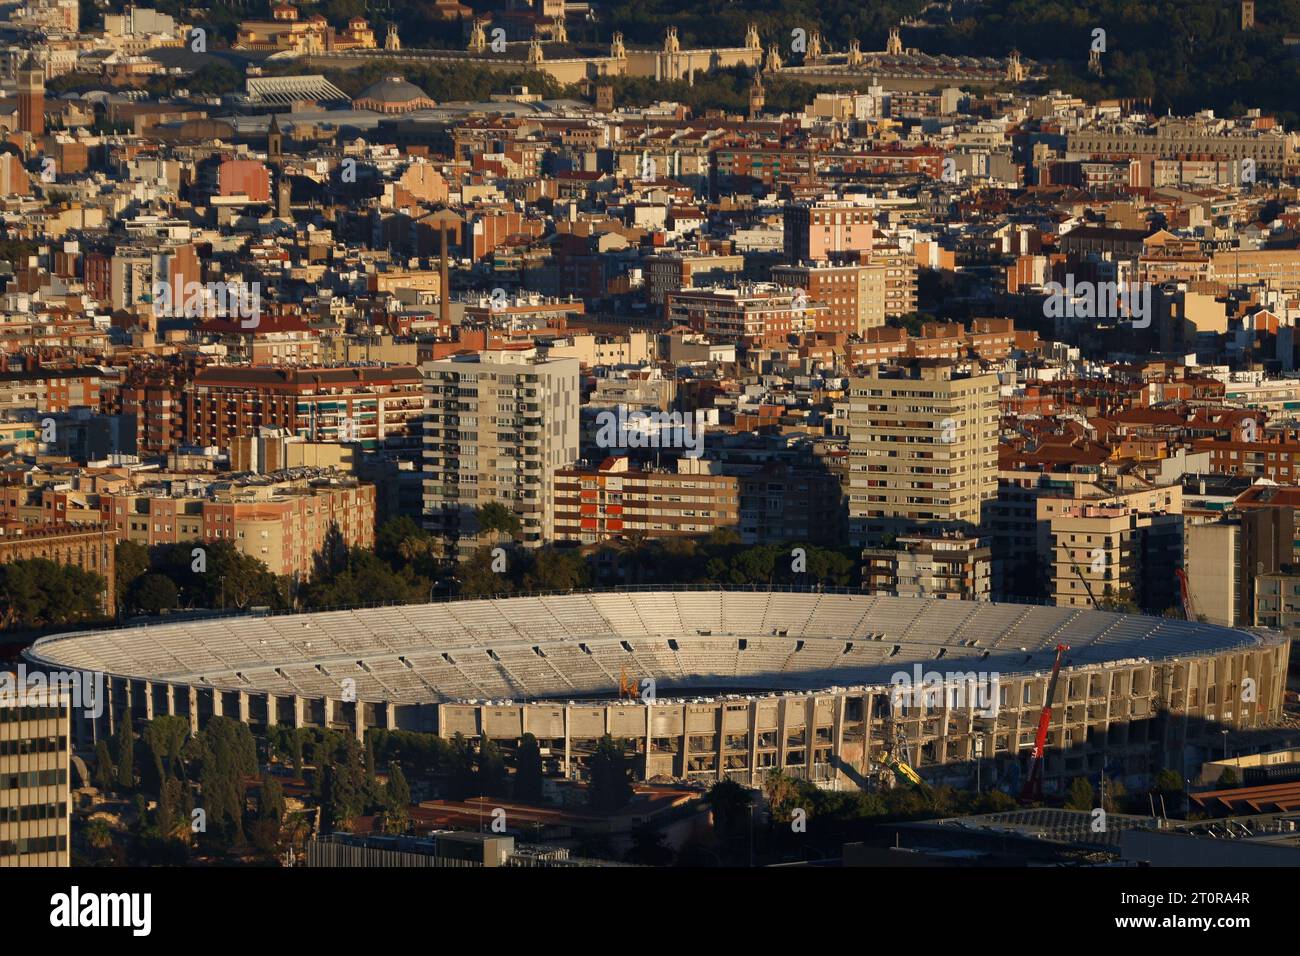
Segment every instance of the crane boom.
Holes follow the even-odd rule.
[[[1071,649],[1065,644],[1058,644],[1055,649],[1055,659],[1049,682],[1047,686],[1044,705],[1041,711],[1033,749],[1031,752],[1030,765],[1021,796],[1022,801],[1042,796],[1042,769],[1047,737],[1052,711],[1052,704],[1061,666],[1063,653]]]
[[[1094,609],[1100,609],[1087,579],[1082,573],[1077,563],[1071,557],[1071,563],[1075,574],[1083,584],[1085,590]]]
[[[1190,591],[1188,579],[1185,570],[1178,567],[1175,572],[1179,582],[1180,599],[1185,619],[1189,621],[1197,621],[1197,615]]]

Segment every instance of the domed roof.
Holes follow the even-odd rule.
[[[400,76],[392,75],[369,86],[361,93],[358,99],[370,99],[392,103],[403,103],[418,99],[428,99],[427,94],[421,89]]]

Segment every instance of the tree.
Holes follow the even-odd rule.
[[[1093,809],[1094,803],[1092,786],[1084,777],[1076,777],[1071,783],[1065,804],[1066,809],[1085,811]]]
[[[335,755],[335,761],[327,767],[323,778],[322,789],[323,825],[327,832],[350,829],[353,820],[364,811],[365,780],[360,746],[354,737],[345,736]]]
[[[631,833],[632,844],[624,858],[626,862],[646,866],[667,866],[672,863],[674,856],[672,849],[667,845],[665,836],[661,830],[651,823],[645,822],[634,828]]]
[[[495,568],[496,560],[492,553],[494,549],[487,547],[483,547],[475,550],[467,561],[460,565],[456,572],[456,591],[458,596],[468,598],[508,593],[514,590],[514,583],[507,574],[498,573]]]
[[[117,739],[117,784],[124,791],[128,792],[134,788],[135,784],[134,761],[134,751],[135,741],[131,726],[130,718],[120,720]]]
[[[246,608],[255,606],[284,607],[288,603],[281,583],[260,560],[242,552],[231,542],[224,539],[181,543],[158,550],[153,570],[170,578],[179,588],[181,605],[211,608]]]
[[[475,511],[476,526],[481,534],[502,533],[514,537],[521,533],[522,526],[519,517],[510,509],[500,502],[490,502],[478,507]]]
[[[1233,767],[1226,767],[1221,774],[1217,782],[1217,786],[1222,789],[1237,788],[1240,784],[1240,779],[1236,771]]]
[[[514,795],[516,799],[525,802],[536,803],[541,801],[543,789],[543,768],[540,750],[536,737],[530,733],[525,733],[521,739],[516,754],[516,769],[514,781]]]
[[[457,732],[453,737],[448,758],[448,767],[450,774],[448,783],[449,795],[453,800],[463,800],[473,792],[476,784],[473,753],[468,742],[461,733]]]
[[[273,821],[278,827],[283,821],[287,809],[282,786],[276,778],[269,774],[263,774],[258,797],[258,815],[260,819]]]
[[[508,793],[508,771],[504,758],[498,745],[485,735],[481,738],[478,755],[478,771],[477,778],[479,794],[489,796],[500,796]]]
[[[46,559],[39,558],[12,562],[0,567],[0,608],[4,609],[0,623],[32,628],[65,625],[103,615],[101,602],[106,587],[104,579],[99,575],[71,565],[62,565]]]
[[[387,808],[391,810],[404,810],[411,804],[411,790],[400,764],[395,762],[390,765],[385,795]]]
[[[96,768],[94,776],[94,783],[96,788],[105,794],[114,788],[116,781],[116,772],[111,756],[107,739],[100,739],[96,745]]]
[[[359,548],[354,548],[346,552],[340,567],[324,567],[301,594],[302,602],[309,607],[343,607],[377,603],[416,603],[426,601],[432,585],[429,579],[418,576],[411,566],[404,565],[396,569],[383,561],[375,553]]]
[[[562,550],[545,546],[533,553],[531,566],[523,575],[523,585],[526,590],[535,591],[548,590],[567,591],[585,587],[589,584],[590,574],[581,553],[575,550]]]
[[[790,811],[794,806],[800,795],[798,781],[788,776],[778,769],[772,769],[764,780],[764,789],[772,819],[787,824],[791,818]]]
[[[594,809],[610,812],[619,810],[631,801],[633,790],[624,747],[607,733],[601,738],[588,762],[589,781],[588,786],[588,802]]]
[[[180,761],[180,757],[185,740],[189,735],[189,724],[187,718],[176,716],[160,715],[147,722],[141,736],[152,759],[154,792],[161,795],[163,785],[173,774],[175,767]]]
[[[123,538],[116,543],[114,552],[115,570],[115,596],[118,607],[123,608],[130,606],[128,595],[133,583],[149,571],[150,563],[149,552],[146,546]]]
[[[732,780],[725,780],[714,783],[706,798],[712,810],[714,830],[718,837],[725,842],[739,835],[747,822],[753,797],[749,790]]]
[[[87,845],[101,855],[112,846],[112,832],[106,819],[102,817],[94,817],[87,824],[85,830]]]
[[[161,611],[176,608],[179,597],[179,590],[170,578],[162,574],[150,573],[141,576],[130,590],[129,597],[130,606],[141,613],[155,615]]]
[[[393,566],[403,563],[414,563],[430,557],[436,551],[436,540],[433,535],[423,529],[411,518],[403,516],[386,521],[376,534],[375,552],[379,557]]]
[[[303,768],[304,764],[303,757],[302,734],[297,728],[291,730],[292,736],[290,737],[291,755],[295,778],[299,780],[303,779]]]
[[[1158,792],[1166,795],[1182,793],[1184,789],[1184,781],[1182,776],[1176,771],[1167,768],[1162,770],[1155,776],[1154,789]]]

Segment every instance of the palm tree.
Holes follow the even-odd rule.
[[[85,830],[87,845],[101,855],[112,846],[112,832],[106,820],[100,816],[90,820],[87,824]]]

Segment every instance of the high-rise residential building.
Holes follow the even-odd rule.
[[[185,390],[185,434],[189,443],[227,448],[234,441],[263,427],[279,427],[310,441],[354,442],[367,450],[384,450],[415,455],[419,446],[419,421],[423,410],[422,381],[414,366],[360,367],[328,367],[212,366],[200,370]]]
[[[992,552],[981,538],[960,534],[931,536],[925,535],[901,536],[888,548],[869,549],[864,552],[863,589],[873,593],[904,597],[956,600],[990,600]]]
[[[819,319],[817,331],[830,331],[861,335],[868,329],[884,326],[886,317],[886,290],[887,268],[884,264],[851,263],[835,264],[821,262],[809,264],[775,266],[772,271],[772,280],[780,284],[805,290],[809,300],[824,304],[828,309]]]
[[[497,501],[513,511],[521,521],[520,542],[534,547],[554,538],[556,472],[579,459],[580,364],[575,358],[540,360],[533,346],[484,350],[422,365],[425,393],[424,463],[425,471],[424,512],[425,526],[451,543],[475,536],[478,530],[474,513],[478,507]]]
[[[69,831],[70,827],[70,702],[65,693],[47,687],[38,689],[25,687],[24,675],[0,674],[0,685],[7,689],[0,693],[0,867],[70,867]]]
[[[792,333],[816,331],[821,327],[828,312],[827,306],[802,293],[798,293],[769,284],[755,284],[736,289],[685,290],[667,294],[667,317],[669,325],[683,325],[722,341],[753,348],[784,346]]]
[[[784,231],[784,254],[788,262],[797,263],[826,260],[837,254],[870,252],[873,246],[874,208],[843,200],[823,200],[818,202],[792,204],[786,207],[783,215]]]
[[[1242,535],[1240,522],[1232,519],[1212,522],[1186,525],[1184,536],[1184,567],[1195,615],[1209,623],[1232,626],[1253,624],[1250,606],[1243,606],[1242,582],[1245,570],[1242,565]]]
[[[867,376],[851,379],[849,417],[850,456],[849,489],[850,542],[856,546],[878,546],[886,536],[923,531],[975,531],[981,527],[985,510],[997,497],[997,449],[999,429],[998,380],[996,373],[981,373],[955,363],[930,360],[913,360],[902,365],[871,367]]]
[[[1181,514],[1142,513],[1123,505],[1084,505],[1061,512],[1050,520],[1052,596],[1055,605],[1085,608],[1127,607],[1158,614],[1177,607],[1178,589],[1175,571],[1183,557],[1183,519]]]
[[[580,464],[559,470],[556,480],[555,529],[556,539],[596,543],[638,534],[653,538],[705,534],[720,528],[735,528],[739,522],[739,479],[722,473],[721,463],[683,457],[678,460],[674,469],[632,463],[627,456],[609,457],[598,464]]]

